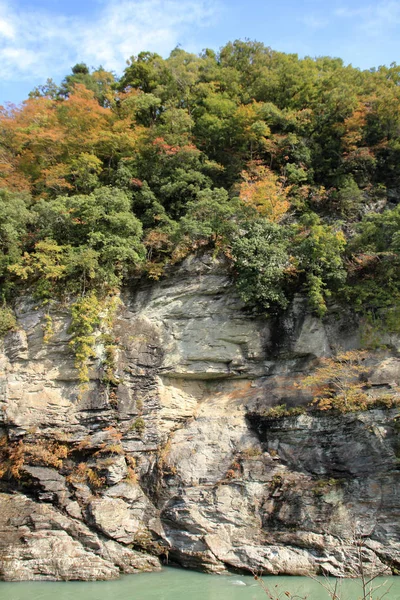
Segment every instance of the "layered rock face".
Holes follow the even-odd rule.
[[[284,403],[290,407],[309,404],[311,398],[296,385],[320,358],[340,348],[358,348],[360,332],[351,317],[333,309],[324,323],[310,315],[300,297],[279,322],[250,315],[237,298],[224,264],[206,256],[188,259],[163,280],[127,289],[113,328],[118,344],[115,385],[104,384],[104,348],[99,335],[89,389],[80,391],[69,344],[67,307],[53,310],[54,333],[47,344],[43,339],[43,309],[23,298],[17,308],[20,330],[6,335],[1,361],[1,388],[0,577],[7,580],[34,579],[109,579],[125,573],[159,569],[161,561],[172,561],[186,567],[216,572],[234,569],[275,574],[326,573],[351,576],[358,574],[360,551],[365,565],[388,574],[400,568],[400,439],[397,409],[374,410],[336,415],[317,411],[276,419],[267,416],[267,408]],[[394,391],[400,381],[400,368],[395,339],[386,340],[393,351],[377,352],[369,359],[368,383],[372,389]]]

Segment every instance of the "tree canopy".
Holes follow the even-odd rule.
[[[166,265],[206,246],[226,254],[241,297],[251,308],[267,312],[284,311],[295,292],[307,293],[312,311],[323,317],[330,297],[352,303],[356,310],[375,311],[398,303],[400,296],[400,95],[398,65],[362,71],[331,57],[311,58],[277,52],[259,42],[235,40],[217,51],[207,49],[197,56],[176,47],[167,59],[148,51],[131,57],[120,79],[101,67],[92,70],[84,63],[76,64],[58,87],[51,79],[35,89],[21,105],[0,108],[0,280],[4,299],[9,298],[28,282],[43,299],[58,293],[107,293],[133,274],[160,278]]]

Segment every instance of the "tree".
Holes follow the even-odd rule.
[[[54,100],[58,98],[60,93],[60,89],[54,81],[50,78],[48,78],[45,84],[36,87],[29,93],[28,97],[33,98],[46,97]]]
[[[184,215],[188,202],[195,199],[198,192],[212,186],[212,181],[207,172],[207,166],[204,155],[192,144],[176,145],[171,145],[162,137],[156,137],[146,143],[136,164],[133,168],[141,186],[145,181],[159,203],[163,206],[166,214],[175,221]]]
[[[78,283],[80,290],[95,286],[102,288],[113,287],[119,284],[123,277],[142,263],[145,256],[145,249],[141,242],[142,230],[141,222],[132,214],[130,198],[121,190],[103,187],[88,195],[61,196],[51,200],[39,200],[34,207],[35,223],[43,240],[38,242],[33,253],[26,253],[21,261],[11,267],[13,273],[24,279],[32,279],[44,290],[58,287],[57,282],[63,278],[63,284],[73,291]],[[50,288],[45,281],[51,283]]]
[[[61,281],[65,279],[67,275],[67,258],[70,248],[67,246],[60,246],[53,240],[47,238],[36,243],[33,252],[29,253],[25,252],[18,262],[9,266],[8,270],[23,280],[35,284],[34,292],[37,297],[46,302],[55,297]]]
[[[171,80],[171,75],[162,57],[156,53],[148,52],[140,52],[138,56],[132,56],[130,57],[128,66],[118,84],[118,89],[122,91],[129,87],[139,89],[146,94],[154,92],[159,86],[164,85]]]
[[[277,175],[268,168],[262,165],[256,163],[251,165],[249,171],[243,171],[242,174],[243,181],[240,186],[240,197],[242,201],[252,207],[262,216],[273,222],[279,222],[288,211],[290,204],[287,198],[288,194],[288,190],[284,188]]]
[[[352,241],[352,248],[362,248],[370,252],[377,253],[384,255],[388,253],[400,253],[400,204],[391,210],[387,210],[382,213],[368,214],[358,226],[358,236]]]
[[[302,274],[305,281],[305,288],[307,292],[311,309],[319,316],[323,316],[327,310],[326,299],[331,295],[332,289],[336,289],[345,281],[346,275],[344,264],[344,253],[346,246],[346,240],[343,233],[331,226],[323,224],[318,216],[313,212],[301,218],[299,224],[295,228],[295,235],[293,239],[293,253],[296,258],[298,272]]]
[[[365,386],[365,382],[359,377],[366,371],[365,360],[367,356],[366,352],[354,350],[340,353],[336,356],[331,358],[324,358],[320,359],[320,363],[312,374],[303,379],[300,385],[306,388],[311,388],[314,398],[313,402],[315,403],[319,410],[328,410],[335,409],[341,412],[346,412],[354,410],[365,410],[367,406],[368,397],[364,390]]]
[[[24,249],[24,242],[28,243],[28,228],[35,220],[35,215],[29,209],[31,200],[28,194],[12,192],[0,189],[0,277],[7,277],[8,270],[8,266],[19,261]]]
[[[101,172],[103,168],[102,161],[97,157],[95,155],[83,152],[76,158],[71,161],[70,168],[70,177],[73,181],[74,187],[78,192],[88,193],[92,191],[94,188],[99,186],[99,180],[98,176]]]
[[[388,322],[387,318],[392,310],[400,305],[400,207],[398,206],[393,209],[379,213],[366,215],[357,228],[357,233],[349,243],[349,263],[347,283],[343,288],[344,297],[359,311],[370,316],[375,320],[382,320],[381,325],[390,331],[395,323]]]
[[[243,301],[249,305],[267,312],[287,308],[289,301],[288,296],[284,291],[291,265],[291,261],[288,249],[289,243],[288,231],[283,227],[262,219],[249,223],[245,232],[241,232],[233,242],[232,247],[232,254],[236,275],[236,286]]]
[[[238,235],[240,224],[244,217],[245,209],[241,204],[240,199],[229,199],[228,193],[223,189],[206,189],[198,192],[196,199],[188,203],[186,215],[180,221],[180,229],[181,235],[187,236],[192,243],[198,240],[205,240],[212,241],[216,247],[221,247],[226,249],[231,244],[234,237]]]
[[[346,176],[341,183],[338,190],[332,193],[331,196],[335,206],[341,216],[350,218],[358,215],[363,201],[363,194],[352,176]]]
[[[107,107],[111,105],[113,96],[112,89],[112,85],[116,81],[113,73],[107,71],[101,66],[91,72],[85,63],[77,63],[72,69],[72,74],[66,76],[61,85],[58,91],[58,97],[62,97],[66,98],[74,93],[75,86],[82,85],[87,89],[92,91],[100,106]]]

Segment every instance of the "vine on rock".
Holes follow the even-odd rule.
[[[96,338],[95,331],[100,323],[100,303],[95,292],[92,292],[87,295],[80,298],[72,304],[71,309],[72,321],[68,332],[72,334],[72,338],[69,344],[73,351],[75,356],[75,367],[77,368],[79,381],[83,386],[89,382],[89,360],[95,357],[94,347]]]
[[[114,372],[115,368],[115,358],[117,350],[116,340],[110,332],[120,301],[117,295],[107,296],[101,299],[94,290],[86,295],[81,297],[72,304],[71,309],[72,320],[69,329],[72,338],[69,344],[75,354],[75,366],[78,371],[78,379],[83,389],[89,381],[89,370],[90,360],[96,357],[95,346],[98,337],[104,344],[106,357],[104,361],[106,375],[104,381],[114,384],[117,382]]]

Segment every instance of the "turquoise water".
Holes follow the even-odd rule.
[[[0,583],[0,600],[7,600],[256,600],[269,599],[266,594],[251,576],[239,576],[235,575],[225,576],[209,575],[188,571],[168,568],[159,573],[125,576],[118,580],[109,582],[42,582]],[[271,590],[275,590],[282,600],[287,600],[286,591],[303,596],[307,595],[308,600],[329,600],[329,595],[317,582],[303,577],[265,577],[264,582]],[[380,598],[391,585],[390,593],[385,596],[385,600],[400,600],[400,577],[380,579],[379,583],[387,583],[373,598]],[[343,581],[341,600],[356,600],[361,596],[359,582],[350,580]]]

